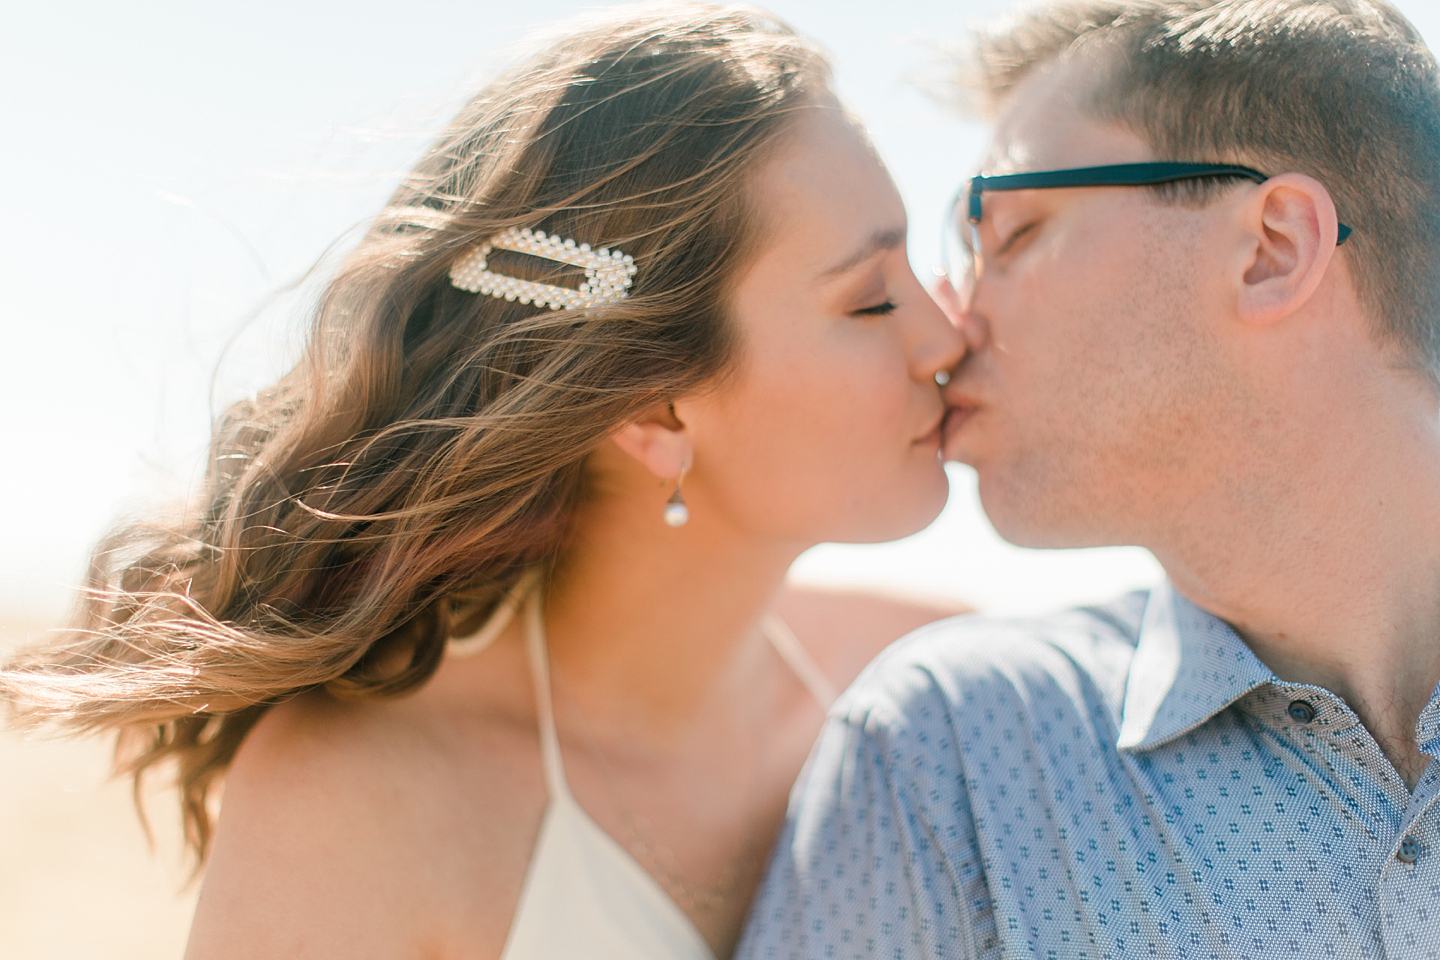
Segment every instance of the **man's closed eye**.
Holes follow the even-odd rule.
[[[1012,252],[1019,241],[1034,231],[1038,224],[1032,221],[1023,225],[1009,235],[996,251],[996,256],[1004,256]]]

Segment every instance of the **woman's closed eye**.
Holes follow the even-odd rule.
[[[897,305],[888,299],[876,305],[855,310],[853,314],[864,316],[885,316],[897,309]]]

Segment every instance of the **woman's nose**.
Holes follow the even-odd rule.
[[[923,335],[917,338],[911,354],[916,366],[915,375],[917,380],[940,382],[947,378],[949,371],[959,364],[967,349],[965,338],[950,318],[944,306],[937,302],[925,303],[919,315],[924,319],[920,325]]]

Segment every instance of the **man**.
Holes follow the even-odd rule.
[[[1030,547],[1143,544],[1164,564],[1169,580],[1152,592],[1036,620],[954,619],[923,629],[885,654],[839,704],[800,784],[740,956],[746,960],[800,957],[1440,957],[1440,945],[1440,665],[1440,85],[1435,61],[1407,21],[1381,0],[1072,0],[1021,16],[979,42],[976,73],[996,120],[990,156],[955,213],[976,251],[949,299],[971,349],[950,380],[947,452],[977,469],[984,508],[1004,537]]]

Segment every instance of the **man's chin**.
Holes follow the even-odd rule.
[[[1113,538],[1097,535],[1093,517],[1083,510],[1072,510],[1067,507],[1068,498],[1004,476],[992,467],[971,464],[977,470],[979,498],[987,519],[1002,538],[1014,546],[1032,549],[1071,549],[1115,545]]]
[[[942,457],[945,461],[962,463],[978,470],[980,469],[979,454],[973,443],[967,442],[967,438],[961,435],[960,431],[950,428],[947,423],[941,450]]]

